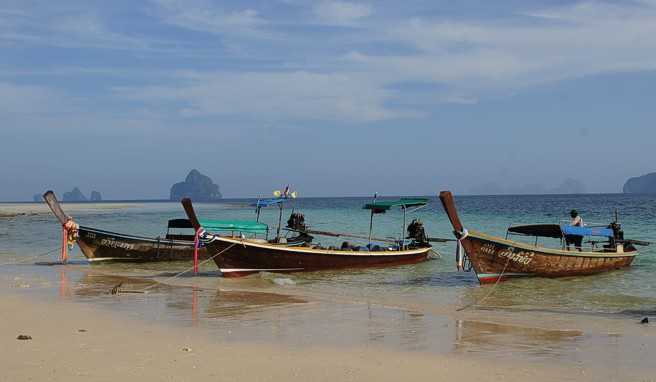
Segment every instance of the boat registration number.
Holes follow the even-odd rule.
[[[106,246],[112,248],[118,248],[127,250],[131,250],[135,248],[135,244],[127,243],[123,242],[112,239],[103,238],[100,243],[102,246]]]
[[[506,247],[498,248],[495,244],[491,243],[487,243],[482,245],[480,251],[482,254],[486,254],[492,256],[496,255],[501,258],[506,258],[513,262],[523,265],[527,265],[531,263],[535,254],[533,251],[527,251],[519,250],[513,247]]]

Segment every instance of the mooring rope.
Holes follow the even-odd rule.
[[[430,252],[436,256],[437,258],[441,258],[441,254],[432,248],[428,251]]]
[[[508,258],[504,267],[502,271],[499,275],[495,283],[492,287],[492,288],[484,297],[479,300],[460,308],[456,309],[456,311],[462,311],[471,307],[479,305],[492,295],[502,278],[509,264],[510,260],[510,258]]]
[[[458,270],[464,270],[464,258],[466,257],[466,253],[462,241],[467,238],[469,234],[467,229],[463,227],[462,231],[456,233],[457,242],[456,249],[456,264]]]
[[[170,277],[151,285],[144,288],[140,290],[129,290],[121,291],[120,287],[116,289],[116,293],[111,294],[130,293],[145,293],[150,289],[161,284],[165,284],[170,281],[180,277],[184,274],[194,270],[197,265],[195,265],[180,272]],[[198,266],[202,265],[212,260],[216,257],[219,256],[230,249],[239,243],[233,243],[221,251],[206,259],[199,263]]]
[[[28,263],[38,258],[43,257],[47,255],[49,255],[61,249],[59,247],[55,247],[55,248],[43,253],[33,256],[27,258],[23,260],[10,262],[6,263],[0,263],[0,266],[15,265],[20,265]]]

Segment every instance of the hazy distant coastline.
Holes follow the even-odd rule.
[[[516,193],[482,194],[467,192],[456,192],[456,197],[482,197],[533,196],[574,196],[579,195],[583,196],[588,195],[620,195],[624,193],[620,192],[597,192],[575,193]],[[179,203],[178,200],[162,199],[122,199],[95,201],[60,202],[69,206],[78,205],[86,205],[84,206],[99,205],[125,204],[127,205],[138,204],[161,203]],[[197,203],[220,204],[225,204],[249,201],[254,201],[261,198],[253,196],[247,197],[233,197],[223,198],[219,200],[206,202],[197,202]],[[372,195],[359,195],[357,196],[307,196],[301,197],[297,200],[310,199],[357,199],[368,200],[372,198]],[[24,201],[0,201],[0,206],[5,205],[40,205],[44,202]],[[388,199],[411,196],[416,197],[425,197],[431,199],[437,199],[437,195],[379,195],[378,198],[384,198]]]

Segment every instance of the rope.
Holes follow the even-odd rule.
[[[464,261],[466,254],[461,241],[468,237],[468,229],[463,228],[462,232],[456,232],[457,243],[456,250],[456,264],[458,270],[464,270]]]
[[[495,283],[490,291],[482,298],[481,299],[458,309],[455,310],[457,311],[462,311],[471,307],[477,306],[483,302],[492,295],[502,278],[505,272],[510,261],[510,258],[508,258],[504,267],[502,271],[499,275]]]
[[[197,274],[199,265],[198,260],[198,251],[199,247],[200,239],[199,240],[201,234],[205,235],[205,231],[201,228],[198,228],[195,233],[194,242],[194,266],[193,268],[194,274]]]
[[[43,257],[47,255],[49,255],[59,250],[61,248],[56,247],[55,248],[43,253],[33,256],[29,257],[26,259],[16,262],[0,263],[0,266],[15,265],[20,265],[28,263],[38,258]]]
[[[437,258],[441,258],[441,254],[433,249],[432,247],[429,251],[430,252],[436,256]]]
[[[160,284],[164,284],[179,277],[184,274],[194,270],[194,268],[197,266],[195,263],[194,266],[190,267],[172,276],[161,281],[146,287],[140,290],[134,291],[121,291],[119,286],[116,290],[117,292],[111,294],[116,294],[120,292],[127,293],[144,293],[150,289]],[[216,257],[219,256],[230,249],[238,243],[233,243],[227,247],[223,250],[204,260],[197,265],[201,265],[202,265],[212,260]]]

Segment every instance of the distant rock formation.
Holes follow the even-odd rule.
[[[172,186],[170,192],[170,201],[178,201],[185,197],[190,197],[193,201],[206,202],[216,201],[222,198],[219,188],[209,177],[202,174],[197,170],[193,169],[188,174],[184,182],[177,183]]]
[[[101,192],[96,191],[92,191],[90,197],[90,201],[95,201],[93,202],[102,201],[102,197],[100,193]]]
[[[631,178],[626,181],[623,187],[623,193],[644,193],[651,194],[656,193],[656,172],[640,176]]]
[[[63,201],[66,202],[82,202],[87,201],[87,199],[82,193],[77,186],[72,191],[63,193]]]

